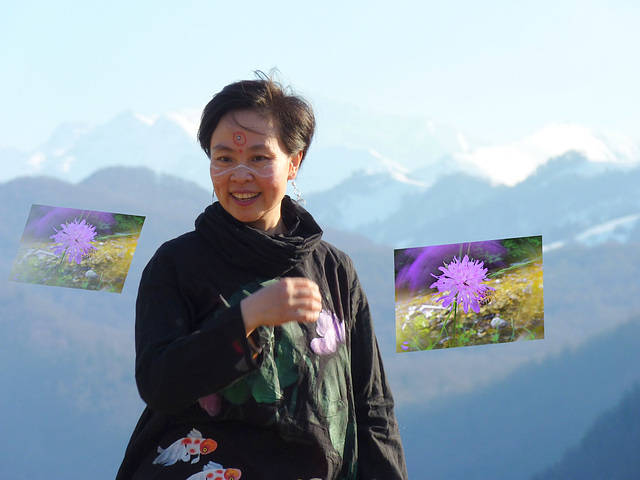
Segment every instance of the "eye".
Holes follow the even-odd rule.
[[[228,168],[232,167],[234,161],[230,158],[225,156],[218,156],[220,157],[216,157],[211,160],[211,168],[218,170],[221,169],[227,170]]]

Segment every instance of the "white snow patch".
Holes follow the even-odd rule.
[[[66,154],[67,150],[65,149],[56,149],[51,153],[53,157],[60,157]]]
[[[68,156],[67,155],[59,165],[59,170],[63,172],[63,173],[67,173],[71,170],[71,166],[73,162],[77,159],[73,156]]]
[[[171,112],[165,113],[165,116],[177,124],[192,138],[196,138],[200,123],[200,110],[196,109],[190,109],[177,112]]]
[[[409,177],[410,169],[395,161],[389,159],[373,149],[369,149],[368,152],[374,157],[380,160],[383,168],[374,168],[365,170],[367,173],[372,174],[383,170],[389,173],[391,177],[399,182],[420,187],[428,187],[426,183]]]
[[[463,152],[466,153],[469,151],[469,147],[468,143],[462,134],[463,133],[458,133],[458,142]]]
[[[542,250],[543,254],[548,252],[562,248],[565,244],[565,242],[561,241],[557,241],[549,244],[543,244]]]
[[[611,240],[615,240],[623,242],[627,239],[629,232],[640,218],[640,214],[635,214],[608,221],[590,228],[575,236],[575,240],[581,243],[591,246]]]
[[[372,189],[371,193],[366,195],[354,195],[346,198],[340,202],[343,216],[340,223],[341,228],[349,230],[356,230],[360,227],[381,218],[386,218],[395,212],[399,208],[404,193],[406,193],[402,185],[391,182],[387,179],[384,186],[381,185],[377,188]],[[384,196],[380,193],[384,191]]]
[[[36,153],[32,155],[28,158],[27,163],[30,167],[32,167],[36,170],[40,170],[46,158],[46,156],[41,152],[36,152]]]
[[[157,115],[146,115],[146,116],[141,114],[135,113],[134,115],[136,119],[149,126],[153,126],[155,123],[158,117]]]
[[[540,166],[550,159],[571,151],[578,151],[591,161],[631,165],[637,162],[640,157],[640,147],[632,141],[620,135],[597,131],[583,126],[567,124],[563,125],[554,124],[544,127],[521,140],[504,145],[479,148],[471,152],[454,154],[454,157],[467,161],[475,165],[494,182],[512,186],[524,180]]]

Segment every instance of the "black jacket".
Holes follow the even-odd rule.
[[[140,393],[147,406],[133,434],[117,479],[158,479],[193,480],[209,478],[278,479],[370,479],[393,480],[406,478],[406,469],[390,391],[383,371],[366,298],[348,256],[321,239],[322,232],[309,213],[285,196],[282,211],[287,231],[286,235],[270,235],[235,220],[216,202],[197,218],[195,230],[162,245],[143,271],[136,308],[136,379]],[[247,342],[239,305],[240,300],[272,280],[288,276],[303,276],[318,282],[323,298],[323,312],[316,324],[287,323],[280,327],[260,327],[257,331],[257,349]]]

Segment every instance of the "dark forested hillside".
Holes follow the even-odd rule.
[[[618,406],[600,416],[576,447],[570,449],[559,463],[544,472],[533,477],[533,480],[627,480],[640,478],[640,382],[623,397]]]
[[[569,349],[540,363],[523,366],[508,376],[484,388],[451,398],[445,398],[398,410],[398,416],[402,426],[403,441],[408,445],[408,464],[412,478],[427,478],[433,480],[463,479],[468,480],[508,480],[529,478],[545,466],[559,462],[566,448],[577,443],[602,412],[614,406],[628,389],[640,380],[640,351],[637,347],[637,339],[640,334],[640,318],[594,338],[575,350]],[[636,420],[623,420],[635,424],[635,444],[624,447],[624,451],[635,448],[637,457],[640,399],[635,395]],[[607,424],[622,421],[623,414],[616,414],[598,422],[604,429]],[[580,479],[588,477],[559,475],[535,480]],[[615,457],[616,462],[628,465],[630,461],[624,457]],[[611,436],[623,426],[609,425]],[[597,476],[588,478],[640,478],[636,476],[622,477]],[[455,371],[458,376],[474,372]],[[501,348],[497,347],[472,347],[478,349]],[[632,441],[631,435],[622,435]]]

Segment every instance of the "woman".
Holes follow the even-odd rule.
[[[147,405],[128,445],[117,479],[302,479],[406,479],[406,469],[389,387],[384,374],[366,300],[349,257],[321,239],[322,231],[310,214],[285,195],[288,180],[294,180],[314,134],[315,122],[310,105],[267,78],[228,85],[205,106],[198,136],[202,147],[210,159],[210,173],[217,201],[196,219],[195,230],[162,245],[143,271],[136,308],[136,379],[141,396]]]

